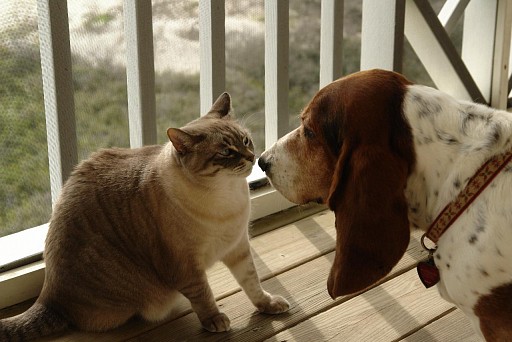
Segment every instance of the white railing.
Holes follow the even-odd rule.
[[[512,0],[448,0],[437,17],[427,0],[363,0],[361,52],[361,69],[380,68],[401,71],[404,36],[409,41],[437,87],[457,97],[488,103],[495,107],[506,108],[509,91],[509,68],[512,13]],[[64,0],[38,0],[39,26],[52,201],[56,200],[62,186],[77,161],[77,140],[76,136],[67,4]],[[130,146],[135,147],[156,143],[152,16],[151,0],[123,0],[127,49],[127,73]],[[267,148],[290,130],[288,118],[288,56],[289,52],[288,21],[289,0],[263,0],[265,5],[265,144]],[[224,0],[199,0],[200,44],[200,113],[206,113],[214,100],[225,88],[225,15]],[[321,0],[320,88],[342,75],[342,69],[344,0]],[[43,279],[44,265],[42,261],[0,274],[0,308],[37,295]],[[253,194],[257,218],[287,207],[289,203],[269,188]],[[462,55],[458,55],[448,35],[464,12],[464,34]],[[9,246],[20,244],[14,235],[0,240],[0,262]],[[47,227],[33,228],[39,232]],[[19,239],[28,239],[27,233]]]
[[[402,40],[405,35],[432,79],[438,88],[460,98],[486,103],[498,108],[506,108],[509,91],[509,69],[512,5],[509,0],[447,0],[437,17],[427,0],[364,0],[363,15],[361,69],[380,67],[400,71]],[[462,50],[462,56],[458,54],[448,35],[462,15],[465,14]]]
[[[38,24],[40,40],[41,62],[44,92],[44,99],[46,123],[48,140],[48,150],[52,203],[54,203],[60,191],[62,185],[77,163],[77,143],[75,123],[75,111],[71,65],[71,54],[69,40],[69,27],[66,1],[61,2],[50,0],[46,1],[38,1]]]
[[[364,0],[363,5],[363,18],[361,52],[361,69],[380,68],[401,71],[404,33],[437,86],[457,97],[488,103],[496,107],[505,108],[508,96],[508,70],[510,43],[511,4],[509,0],[448,0],[438,18],[427,0]],[[77,161],[77,155],[67,9],[65,1],[38,0],[41,49],[48,137],[52,198],[54,202],[64,181]],[[125,32],[127,44],[127,73],[130,146],[135,147],[156,143],[153,47],[151,1],[124,0]],[[288,131],[288,0],[265,0],[265,144],[267,148]],[[199,0],[200,28],[200,89],[201,113],[206,113],[215,98],[225,90],[225,26],[224,0]],[[320,82],[322,86],[341,76],[342,61],[343,0],[322,0]],[[458,55],[447,33],[464,12],[466,12],[462,56]]]
[[[140,147],[144,145],[156,144],[156,116],[155,93],[155,80],[153,46],[153,34],[152,25],[147,23],[152,23],[152,10],[150,1],[142,1],[124,0],[124,17],[126,44],[127,64],[127,84],[130,146],[133,148]]]

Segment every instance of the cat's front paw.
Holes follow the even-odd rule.
[[[290,306],[289,302],[281,296],[277,295],[269,295],[266,302],[257,305],[258,310],[262,313],[271,314],[277,314],[285,312],[289,310]]]
[[[211,332],[222,332],[229,331],[230,329],[230,321],[228,317],[223,313],[219,313],[217,314],[201,321],[202,326],[207,330]]]

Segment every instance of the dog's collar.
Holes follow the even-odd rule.
[[[421,238],[421,244],[429,253],[428,260],[418,264],[417,268],[420,279],[427,288],[436,284],[439,280],[439,271],[436,267],[432,256],[437,247],[430,248],[425,245],[425,238],[427,238],[436,244],[441,236],[476,198],[492,181],[497,175],[512,159],[512,149],[507,152],[494,157],[487,161],[475,174],[469,181],[465,188],[459,193],[455,200],[449,203],[441,212],[429,227],[427,231]]]
[[[469,181],[466,186],[451,203],[446,206],[433,222],[425,234],[426,237],[436,244],[441,236],[476,198],[492,181],[497,175],[512,159],[512,150],[494,157],[487,161],[475,174]]]

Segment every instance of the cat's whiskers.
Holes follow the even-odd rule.
[[[263,113],[264,112],[254,112],[243,115],[239,120],[239,123],[244,127],[248,127],[253,125],[254,123],[258,122],[263,123],[264,118]]]

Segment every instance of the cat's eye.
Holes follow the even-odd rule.
[[[243,142],[244,146],[249,146],[250,144],[250,140],[247,136],[243,138]]]
[[[232,155],[234,151],[233,150],[229,148],[226,148],[222,150],[218,153],[221,154],[219,155],[226,156],[226,157]]]

